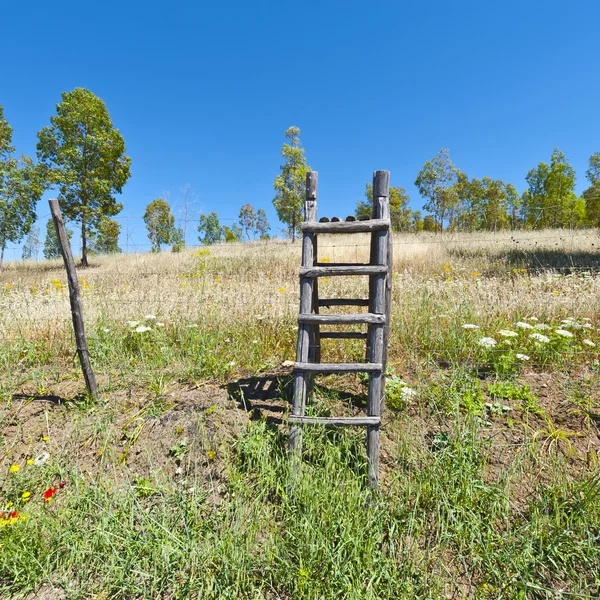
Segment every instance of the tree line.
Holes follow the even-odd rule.
[[[113,125],[105,103],[86,88],[77,88],[63,94],[49,125],[39,130],[36,150],[37,162],[24,155],[16,156],[12,140],[12,130],[0,104],[0,271],[7,244],[23,241],[23,258],[36,258],[41,246],[39,227],[35,227],[36,205],[46,190],[55,188],[65,219],[80,228],[82,265],[88,266],[88,254],[120,253],[119,240],[121,226],[114,218],[124,206],[116,200],[130,176],[131,159],[126,155],[124,137]],[[452,163],[446,148],[422,166],[415,180],[426,214],[409,207],[410,200],[405,188],[398,186],[390,188],[391,222],[395,231],[467,231],[556,227],[561,228],[600,227],[600,151],[591,156],[586,174],[590,186],[579,197],[575,192],[575,171],[561,151],[555,148],[548,162],[541,162],[526,174],[527,188],[520,194],[513,184],[489,177],[471,178]],[[273,185],[275,193],[273,204],[279,219],[286,227],[284,234],[293,240],[298,236],[302,222],[306,173],[311,170],[300,142],[300,128],[291,126],[286,131],[281,153],[283,161]],[[216,212],[200,215],[197,228],[199,241],[204,244],[270,238],[270,227],[265,210],[247,203],[241,207],[237,220],[230,225],[222,225]],[[147,205],[144,217],[152,251],[158,252],[166,244],[177,252],[185,246],[185,229],[176,225],[174,216],[166,199],[158,198]],[[52,223],[48,221],[43,249],[45,258],[58,257],[59,251]],[[364,200],[357,201],[355,212],[358,217],[370,214],[372,189],[367,183]],[[185,226],[188,221],[186,204]]]

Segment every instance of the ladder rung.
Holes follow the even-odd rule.
[[[295,370],[299,371],[317,373],[341,373],[364,372],[373,372],[377,373],[382,372],[383,368],[382,363],[306,363],[296,362],[294,365]]]
[[[369,232],[386,229],[390,228],[391,222],[387,219],[371,219],[364,221],[338,222],[319,223],[317,222],[302,222],[301,227],[302,231],[308,233],[328,233],[332,234],[343,233],[354,233]]]
[[[302,324],[324,324],[322,325],[333,324],[385,324],[386,318],[383,314],[370,313],[348,314],[320,314],[300,313],[298,317],[298,322]]]
[[[371,266],[370,263],[360,263],[352,262],[348,263],[316,262],[313,266],[322,267],[353,267],[357,266],[362,267]]]
[[[289,415],[289,422],[297,424],[318,425],[332,426],[336,427],[343,426],[378,426],[382,423],[380,417],[371,416],[353,417],[312,417],[293,415]]]
[[[303,267],[300,268],[300,277],[311,277],[355,275],[371,275],[388,273],[388,265],[353,265],[351,266],[325,266]]]
[[[333,332],[320,332],[320,338],[339,339],[367,339],[367,333],[363,332],[352,332],[348,331],[344,332],[335,331]]]
[[[319,299],[318,304],[320,306],[328,307],[333,306],[369,306],[369,300],[360,298],[332,298],[330,299]]]

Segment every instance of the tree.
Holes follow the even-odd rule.
[[[399,232],[416,231],[413,216],[413,212],[408,206],[410,199],[405,189],[399,186],[389,188],[390,214],[393,231]],[[356,217],[362,217],[371,218],[372,212],[372,197],[373,189],[371,183],[366,183],[365,196],[366,200],[357,202],[355,210]]]
[[[270,239],[269,232],[271,228],[265,211],[264,209],[258,209],[257,214],[257,218],[255,228],[255,233],[259,235],[259,239],[264,240]]]
[[[39,239],[40,231],[39,227],[32,227],[26,237],[26,240],[23,246],[22,251],[22,260],[37,260],[41,244],[41,240]]]
[[[516,188],[512,183],[508,183],[505,187],[508,217],[511,230],[514,230],[522,227],[525,221],[522,209],[523,207],[523,198],[519,194]]]
[[[168,204],[164,199],[157,199],[147,205],[145,213],[143,217],[151,244],[151,252],[161,252],[161,244],[169,244],[174,236],[174,217]]]
[[[13,155],[15,148],[11,145],[12,139],[12,129],[4,115],[3,108],[0,104],[0,272],[2,268],[5,249],[8,243],[16,243],[28,234],[36,218],[35,207],[44,190],[43,179],[30,158],[23,156],[17,158]]]
[[[434,221],[439,225],[439,231],[443,230],[445,221],[449,220],[449,226],[452,227],[454,219],[454,213],[457,203],[456,190],[452,187],[458,179],[458,171],[451,162],[448,149],[443,149],[432,159],[426,162],[419,173],[415,182],[421,196],[427,199],[424,205],[425,209],[433,214]]]
[[[600,227],[600,152],[596,152],[589,158],[589,167],[586,172],[586,176],[591,185],[583,193],[588,223],[595,227]]]
[[[575,172],[561,151],[556,147],[552,155],[550,164],[540,162],[537,167],[529,171],[526,178],[529,187],[522,197],[528,225],[535,228],[574,226],[581,218],[581,210],[583,201],[578,201],[575,192]]]
[[[99,254],[117,254],[123,252],[118,244],[121,227],[119,222],[108,217],[103,217],[97,225],[97,231],[91,234],[89,238],[89,249],[90,253]]]
[[[286,129],[285,136],[290,142],[284,144],[281,151],[284,162],[280,167],[281,173],[275,178],[274,187],[276,194],[273,203],[280,221],[288,226],[288,233],[293,242],[300,230],[305,194],[306,173],[312,169],[306,164],[305,151],[300,145],[300,130],[297,126]]]
[[[238,242],[239,238],[233,230],[235,226],[231,227],[227,226],[223,226],[223,236],[226,243],[231,243]]]
[[[198,227],[199,239],[204,245],[211,245],[220,242],[224,236],[224,231],[220,224],[218,216],[216,212],[213,212],[208,215],[202,214],[200,217],[200,222]]]
[[[49,260],[61,257],[61,249],[53,220],[51,218],[47,221],[46,228],[46,234],[43,251],[44,257]],[[67,229],[66,230],[67,237],[70,243],[73,234],[73,230]]]
[[[185,248],[185,234],[183,228],[179,227],[180,228],[174,228],[171,241],[172,245],[171,251],[175,253],[181,252],[181,250]]]
[[[239,223],[245,233],[248,240],[250,239],[250,231],[254,232],[256,226],[257,220],[257,215],[253,207],[249,202],[241,207],[238,218]]]
[[[62,101],[56,106],[57,114],[50,119],[51,125],[42,129],[38,134],[37,154],[51,184],[58,187],[62,211],[66,218],[78,223],[81,230],[82,252],[82,266],[88,266],[87,245],[88,232],[96,229],[102,217],[109,217],[118,214],[123,204],[116,202],[115,194],[120,193],[130,176],[130,158],[125,155],[125,145],[123,137],[113,125],[104,102],[87,89],[77,88],[73,91],[62,94]]]

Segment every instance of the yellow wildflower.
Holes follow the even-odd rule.
[[[21,467],[20,466],[15,464],[10,466],[10,472],[15,473],[19,471]]]
[[[29,501],[31,497],[31,492],[27,491],[26,491],[22,493],[21,498],[22,502],[25,503]]]

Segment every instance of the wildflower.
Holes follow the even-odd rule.
[[[473,271],[472,273],[471,271],[471,275],[474,277],[477,277],[481,274],[477,271]]]
[[[15,473],[19,471],[21,467],[19,466],[21,465],[11,465],[9,470],[11,471],[9,472]]]
[[[27,465],[31,465],[35,463],[35,459],[27,459],[26,463]]]
[[[66,486],[66,483],[68,483],[64,480],[60,482],[59,481],[58,488],[61,489]]]
[[[252,340],[252,344],[258,344],[259,341],[257,339],[253,339],[255,340]]]
[[[209,450],[207,453],[208,457],[210,461],[214,460],[214,459],[216,456],[216,451],[212,450]]]
[[[591,329],[593,329],[593,326],[589,323],[584,323],[582,326],[582,328]]]
[[[534,325],[533,327],[531,324],[523,322],[519,322],[515,323],[515,325],[517,328],[524,329],[534,329]]]
[[[281,293],[285,292],[286,290],[287,292],[287,288],[286,287],[282,287],[277,290]]]
[[[224,341],[225,343],[229,343],[231,342],[230,338],[226,338]]]
[[[573,337],[573,333],[570,332],[563,329],[559,329],[555,330],[555,333],[561,336],[566,338],[570,338]]]
[[[34,466],[41,466],[46,463],[49,458],[50,458],[50,454],[48,452],[44,452],[35,458],[33,462]]]
[[[146,326],[140,325],[134,330],[139,333],[144,333],[148,331],[151,331],[151,328]]]
[[[467,323],[462,325],[462,328],[466,330],[469,329],[479,329],[479,326],[474,324]]]
[[[505,337],[517,337],[518,335],[518,333],[511,330],[503,330],[505,329],[497,331],[499,334]]]
[[[550,338],[542,334],[536,332],[529,335],[529,338],[532,339],[536,340],[537,342],[546,343],[550,342]]]
[[[147,314],[149,315],[145,315],[144,318],[146,320],[156,320],[156,316],[151,314]]]
[[[25,503],[29,501],[31,496],[31,492],[27,491],[26,491],[22,493],[21,498],[22,502]]]
[[[263,320],[264,319],[264,315],[262,315],[258,314],[260,315],[255,315],[255,318],[259,321]]]
[[[481,346],[485,348],[490,348],[495,347],[497,343],[495,339],[488,337],[483,337],[479,339],[477,343]]]
[[[187,327],[191,329],[196,328],[199,326],[196,324],[191,324],[187,326]]]
[[[47,442],[49,441],[49,437],[45,436],[41,438],[43,440],[41,441]]]
[[[139,325],[139,321],[127,321],[127,324],[132,328],[134,328],[138,326]]]
[[[544,323],[540,323],[535,325],[535,329],[542,330],[548,330],[552,327]]]
[[[584,339],[583,338],[582,343],[590,347],[595,347],[596,345],[594,342],[588,339]]]
[[[46,490],[43,495],[45,502],[49,502],[55,494],[58,488],[56,487],[51,487]]]
[[[102,332],[103,331],[104,333],[108,333],[111,331],[107,328],[103,328]]]
[[[164,327],[165,325],[165,324],[161,322],[157,322],[156,325],[158,327]]]
[[[227,364],[231,367],[233,367],[235,365],[235,361],[231,360],[233,361],[231,361]]]
[[[518,360],[525,361],[529,360],[531,358],[527,355],[519,353],[518,353],[515,355]]]
[[[405,386],[406,387],[402,387],[400,391],[400,395],[402,400],[408,401],[412,399],[417,396],[417,392],[413,389]]]
[[[533,316],[531,317],[529,317],[528,320],[533,321],[535,322],[539,320],[537,317]]]

